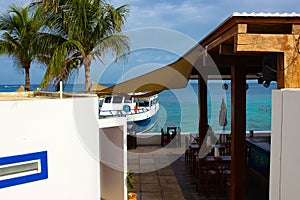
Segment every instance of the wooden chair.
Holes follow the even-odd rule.
[[[128,151],[130,149],[136,149],[137,147],[137,140],[136,133],[134,130],[133,132],[129,132],[127,136],[127,147]]]
[[[220,188],[222,190],[220,190],[222,194],[225,194],[228,190],[230,187],[230,179],[231,173],[230,162],[222,162],[220,166],[219,172],[220,174],[220,185],[221,183]]]
[[[165,145],[169,144],[170,140],[170,134],[169,136],[168,132],[165,132],[162,127],[161,129],[161,146],[165,146]]]
[[[203,158],[197,157],[196,160],[196,171],[195,175],[196,183],[196,190],[199,194],[203,194],[205,189],[205,182],[203,170],[204,170],[203,163]]]
[[[205,195],[207,195],[214,194],[212,195],[218,194],[216,195],[220,194],[221,189],[220,186],[220,177],[219,168],[216,162],[207,161],[203,160],[203,165],[202,170],[203,168],[204,187],[204,191]]]
[[[186,149],[185,154],[185,162],[189,164],[191,163],[192,155],[191,154],[191,150],[190,149]]]
[[[194,147],[190,146],[189,148],[191,159],[189,166],[190,170],[190,175],[194,176],[195,175],[196,167],[196,158],[198,157],[199,147],[198,145],[198,147]]]
[[[225,155],[229,155],[227,156],[231,155],[231,137],[229,134],[226,138],[225,149]]]

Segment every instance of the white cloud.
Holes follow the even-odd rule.
[[[155,0],[149,1],[144,0],[140,1],[132,0],[126,1],[114,0],[117,2],[127,3],[131,6],[129,18],[126,24],[126,29],[149,27],[158,27],[174,29],[193,36],[201,34],[207,34],[208,31],[215,27],[228,17],[234,12],[262,12],[300,12],[300,6],[297,5],[297,1],[291,0],[284,1],[278,0],[212,0],[200,0],[170,1]]]
[[[130,13],[125,26],[126,30],[130,30],[138,28],[153,27],[172,29],[182,33],[191,37],[195,40],[199,41],[234,12],[300,12],[299,2],[295,0],[171,0],[108,0],[111,3],[117,7],[124,4],[130,4]],[[152,39],[159,36],[156,35],[148,35],[145,33],[145,38],[141,37],[140,41],[148,41],[143,43],[133,44],[133,48],[143,45],[146,47],[161,46],[161,49],[173,49],[177,56],[171,56],[161,57],[161,60],[164,59],[169,62],[188,50],[180,46],[184,46],[180,42],[182,38],[176,38],[161,34],[160,32],[160,37],[164,36],[162,41],[168,42],[169,46],[162,45],[160,41],[155,43],[156,41]],[[25,5],[28,5],[31,0],[14,0],[10,1],[0,0],[0,12],[4,11],[13,3]],[[157,57],[155,55],[151,55],[147,58],[138,55],[141,54],[149,54],[144,52],[142,53],[136,52],[137,62],[143,63],[146,61],[155,62]],[[0,64],[4,62],[3,55],[0,59]],[[177,46],[182,52],[178,53]],[[177,43],[171,42],[176,39]],[[21,80],[23,83],[23,76]]]

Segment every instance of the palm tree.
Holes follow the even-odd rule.
[[[49,13],[47,14],[51,19],[48,24],[50,28],[53,27],[61,33],[65,33],[64,37],[66,41],[57,47],[54,52],[43,81],[43,85],[46,86],[51,79],[58,76],[63,71],[66,66],[66,63],[79,59],[80,61],[80,66],[84,65],[85,73],[85,90],[89,92],[90,86],[90,71],[91,63],[96,57],[101,61],[102,56],[110,50],[116,58],[116,60],[129,52],[129,38],[122,33],[122,28],[126,19],[129,10],[127,4],[117,8],[101,0],[41,0],[39,6],[47,9]]]
[[[15,65],[24,69],[25,73],[25,86],[26,90],[30,90],[30,70],[31,64],[34,60],[40,58],[41,60],[43,56],[37,56],[38,49],[38,45],[35,45],[36,39],[39,32],[41,26],[41,22],[36,17],[36,13],[30,12],[28,7],[19,7],[12,5],[6,13],[0,15],[0,31],[1,35],[0,40],[0,55],[7,55],[12,57]]]
[[[50,0],[49,4],[46,2],[38,1],[31,4],[30,7],[38,13],[43,13],[38,17],[44,23],[40,31],[37,41],[40,41],[39,45],[40,49],[40,54],[47,58],[49,58],[47,63],[48,67],[43,80],[40,86],[43,88],[47,88],[50,80],[52,84],[57,86],[57,90],[59,85],[59,81],[67,80],[72,72],[79,67],[79,60],[76,56],[80,55],[84,55],[84,51],[80,43],[74,40],[69,39],[65,29],[63,18],[65,10],[61,9],[65,2],[58,0]],[[59,60],[63,58],[63,60]]]

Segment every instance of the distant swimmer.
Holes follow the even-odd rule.
[[[260,111],[264,111],[264,109],[263,104],[259,109]]]

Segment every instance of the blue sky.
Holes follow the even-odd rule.
[[[294,0],[193,0],[126,0],[108,0],[112,5],[119,6],[126,3],[130,5],[130,13],[125,26],[125,32],[129,35],[133,50],[126,64],[121,63],[117,64],[113,63],[109,55],[105,60],[105,65],[99,62],[92,63],[91,80],[98,82],[115,82],[130,78],[135,75],[141,74],[170,63],[174,61],[190,48],[194,43],[199,41],[227,18],[234,12],[300,12],[300,7],[298,2]],[[24,76],[22,71],[13,66],[11,59],[5,56],[0,56],[0,84],[24,84]],[[31,69],[31,84],[39,84],[46,70],[36,62]],[[0,3],[0,12],[3,13],[12,3],[16,4],[27,5],[31,0],[24,0],[6,1],[2,0]],[[83,74],[81,69],[79,75],[75,77],[75,83],[83,83]]]

